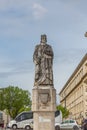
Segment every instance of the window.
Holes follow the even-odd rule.
[[[65,123],[69,123],[69,120],[66,120]]]
[[[74,123],[74,120],[70,120],[70,123]]]
[[[22,115],[17,116],[16,121],[18,121],[18,122],[23,120],[32,119],[33,117],[33,112],[25,112],[21,114]]]
[[[60,115],[60,111],[56,111],[55,113],[55,117],[59,116]]]
[[[21,116],[22,115],[18,116],[15,120],[19,122],[20,120],[21,122]]]
[[[32,119],[33,117],[33,113],[32,112],[30,113],[25,113],[25,119]]]

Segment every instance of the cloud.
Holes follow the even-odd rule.
[[[23,0],[0,0],[0,10],[6,10],[11,7],[20,8],[22,8],[29,7],[29,6],[31,2],[31,0],[25,0],[27,1]]]
[[[13,37],[13,40],[18,39],[25,39],[23,38],[30,36],[28,35],[34,32],[33,29],[32,24],[36,21],[34,20],[38,20],[43,19],[47,11],[48,10],[41,5],[36,3],[34,3],[30,0],[25,0],[27,1],[23,0],[0,0],[0,32],[1,36],[0,34],[0,39],[5,37],[6,38],[12,39]],[[36,22],[34,25],[35,26]]]
[[[0,77],[6,77],[14,75],[21,75],[29,73],[32,73],[34,71],[32,66],[31,62],[26,60],[20,61],[18,62],[10,60],[12,59],[9,60],[8,58],[8,61],[5,61],[5,57],[4,60],[0,62]]]
[[[17,86],[21,87],[21,88],[29,90],[31,92],[32,87],[33,89],[34,79],[34,72],[33,68],[34,68],[32,64],[31,65],[31,61],[27,60],[29,61],[24,60],[21,62],[22,61],[17,62],[17,61],[15,62],[10,59],[8,59],[6,57],[2,57],[4,58],[4,60],[3,58],[1,62],[0,60],[0,80],[1,78],[0,86],[2,87],[6,87],[10,85]],[[6,59],[5,58],[7,59],[5,60]]]
[[[87,12],[86,4],[83,3],[85,2],[81,2],[82,0],[77,1],[67,0],[64,3],[64,0],[56,0],[55,2],[52,0],[43,0],[45,1],[37,0],[0,0],[0,77],[1,79],[0,86],[7,86],[11,84],[21,86],[29,86],[32,88],[34,73],[32,62],[32,55],[35,43],[37,43],[40,35],[41,34],[45,32],[48,36],[49,41],[53,43],[54,51],[55,55],[54,60],[54,68],[55,86],[59,90],[60,86],[64,85],[65,82],[73,71],[76,66],[79,62],[82,55],[82,54],[87,51],[82,50],[82,48],[87,48],[87,40],[86,38],[82,38],[83,34],[87,27],[87,20],[86,16]],[[82,52],[77,50],[71,49],[74,48],[81,48]],[[69,50],[66,48],[70,48]],[[71,51],[74,50],[73,52]]]
[[[59,93],[62,88],[67,81],[78,65],[82,59],[86,52],[86,49],[81,49],[83,48],[79,49],[74,48],[72,49],[65,49],[60,51],[63,53],[56,53],[59,54],[55,56],[54,67],[53,65],[54,69],[53,68],[54,72],[54,79],[56,88],[58,92]]]
[[[17,61],[13,61],[13,60],[8,58],[8,57],[3,56],[3,58],[1,55],[0,66],[0,80],[1,78],[0,86],[2,87],[6,87],[10,85],[17,86],[30,91],[30,93],[33,87],[34,81],[34,68],[31,61],[29,60]]]
[[[45,8],[41,5],[37,3],[34,3],[33,6],[33,15],[35,19],[42,19],[45,15],[47,13],[47,9]]]

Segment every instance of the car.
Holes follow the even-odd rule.
[[[79,130],[79,126],[76,121],[77,120],[68,119],[66,120],[61,123],[55,123],[55,130],[68,129]]]
[[[33,121],[34,123],[33,118],[33,112],[32,111],[28,111],[26,112],[21,112],[21,113],[17,115],[15,119],[10,121],[7,125],[7,128],[15,129],[19,128],[23,128],[24,129],[29,130],[33,129]],[[62,121],[62,112],[58,110],[55,112],[55,123],[61,123]]]
[[[33,112],[29,111],[31,112],[23,112],[17,115],[15,119],[10,121],[7,126],[7,128],[17,129],[18,128],[23,128],[27,130],[31,130],[32,127],[33,129]]]

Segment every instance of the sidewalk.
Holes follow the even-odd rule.
[[[0,130],[5,130],[5,129],[0,127]]]

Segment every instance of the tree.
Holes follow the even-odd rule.
[[[63,117],[63,118],[67,118],[69,115],[69,110],[66,110],[68,109],[60,105],[58,105],[57,108],[57,110],[61,110]]]
[[[0,95],[4,95],[2,97],[3,101],[2,99],[2,108],[3,110],[6,109],[8,113],[11,117],[11,118],[15,118],[17,114],[21,113],[19,112],[26,110],[23,108],[28,108],[29,111],[31,108],[31,100],[29,91],[20,89],[20,88],[12,86],[10,86],[6,88],[3,88]],[[1,103],[1,97],[0,99],[0,105]]]
[[[3,96],[2,89],[0,89],[0,110],[3,110],[4,109],[3,100],[4,102]]]

